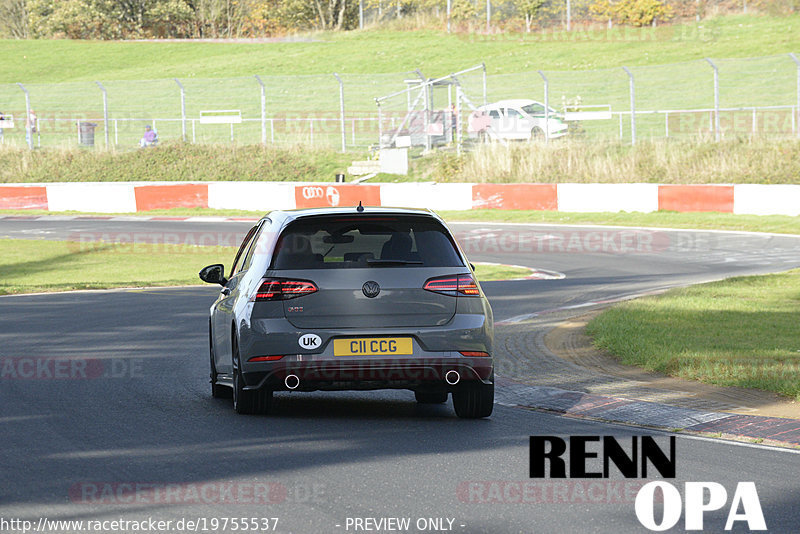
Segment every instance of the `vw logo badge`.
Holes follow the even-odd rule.
[[[366,281],[362,287],[362,291],[367,298],[373,298],[377,296],[380,292],[380,287],[378,283],[374,281]]]

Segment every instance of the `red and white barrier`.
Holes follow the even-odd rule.
[[[46,187],[38,185],[4,185],[0,191],[0,209],[48,209],[48,201]]]
[[[746,184],[734,186],[733,212],[737,214],[772,215],[780,214],[796,216],[800,215],[800,185],[768,185]]]
[[[567,184],[558,184],[558,211],[569,212],[653,212],[659,210],[658,184],[652,184],[627,183],[615,184]]]
[[[355,206],[360,202],[367,206],[424,207],[435,210],[506,209],[576,212],[652,212],[656,211],[707,212],[766,215],[775,214],[800,216],[800,185],[670,185],[648,184],[511,184],[427,183],[357,184],[277,182],[99,182],[93,183],[0,184],[0,209],[29,209],[115,213],[139,212],[156,209],[189,208],[237,209],[266,212],[275,209],[338,206]]]

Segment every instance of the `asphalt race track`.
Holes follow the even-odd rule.
[[[612,435],[623,441],[627,436],[648,434],[666,447],[669,433],[588,421],[499,405],[489,420],[457,420],[450,405],[420,406],[410,392],[280,394],[277,412],[270,416],[237,417],[228,401],[211,399],[208,382],[207,313],[218,289],[207,287],[103,291],[0,297],[0,358],[15,371],[34,361],[34,376],[0,378],[0,532],[12,532],[1,520],[145,520],[173,521],[171,531],[235,532],[235,528],[210,528],[215,518],[279,518],[276,531],[301,533],[376,532],[646,532],[634,513],[634,496],[645,480],[624,479],[612,469],[611,479],[533,480],[529,478],[529,435]],[[521,265],[563,273],[564,279],[483,283],[499,324],[517,324],[541,312],[583,310],[599,302],[728,276],[779,271],[800,266],[800,239],[788,236],[614,228],[454,223],[453,228],[471,260]],[[800,454],[796,451],[678,435],[676,440],[677,478],[668,480],[683,493],[684,481],[714,481],[728,489],[728,505],[704,515],[707,532],[723,531],[732,494],[740,481],[754,481],[769,532],[800,531]],[[0,237],[55,239],[165,239],[234,245],[248,223],[216,222],[20,219],[0,218]],[[391,530],[391,523],[355,523],[354,518],[411,518],[409,530]],[[196,529],[174,527],[179,520],[206,521]],[[70,367],[57,368],[52,359],[70,359]],[[733,531],[748,531],[740,520]],[[683,516],[673,531],[683,531]],[[533,370],[538,355],[530,350]],[[75,527],[52,532],[81,532]]]

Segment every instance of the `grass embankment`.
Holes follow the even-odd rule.
[[[349,146],[369,146],[378,138],[376,98],[404,89],[411,70],[418,69],[427,77],[438,77],[486,62],[488,101],[510,98],[543,99],[544,85],[536,70],[547,72],[551,105],[561,108],[566,100],[620,111],[629,110],[629,79],[620,66],[630,66],[636,80],[636,106],[639,111],[708,108],[713,106],[712,70],[704,58],[760,58],[746,61],[719,59],[722,108],[791,105],[795,102],[796,68],[788,53],[796,50],[799,15],[783,17],[759,16],[726,16],[678,25],[641,28],[597,28],[587,32],[577,24],[574,32],[506,33],[489,35],[381,29],[317,34],[304,41],[271,43],[147,42],[97,42],[54,40],[0,41],[4,83],[0,83],[0,100],[3,112],[24,117],[25,95],[13,81],[25,82],[32,106],[39,114],[41,135],[34,142],[48,148],[76,144],[76,121],[90,119],[98,124],[97,143],[135,148],[146,124],[158,119],[156,128],[162,140],[186,137],[202,143],[229,141],[232,131],[225,125],[181,124],[180,91],[173,78],[179,79],[185,88],[186,118],[197,119],[203,110],[240,110],[244,121],[234,127],[237,142],[262,142],[260,89],[253,75],[260,75],[266,87],[266,104],[267,140],[279,144],[310,143],[335,149],[340,146],[338,84],[332,73],[342,74],[346,115],[352,119],[372,119],[347,125]],[[640,113],[636,121],[639,139],[665,136],[665,119],[673,136],[692,135],[709,129],[705,114],[680,118]],[[631,136],[628,121],[585,121],[581,126],[593,137]],[[791,129],[788,109],[758,116],[759,131],[787,134]],[[483,74],[479,70],[458,78],[472,102],[483,101]],[[722,116],[723,127],[749,133],[750,115]],[[400,121],[408,106],[405,96],[383,103],[385,118],[395,114]],[[109,131],[104,131],[102,96],[94,80],[100,80],[108,92],[110,118]],[[25,145],[23,125],[5,131],[5,143]],[[326,121],[282,121],[286,118],[318,118]],[[436,106],[443,106],[446,98],[440,91]]]
[[[497,144],[480,147],[477,151],[458,156],[452,153],[439,153],[433,163],[417,172],[439,181],[482,182],[593,183],[630,183],[634,182],[672,184],[743,183],[796,183],[800,174],[800,139],[775,140],[738,138],[717,143],[712,140],[699,141],[659,140],[642,141],[633,146],[615,141],[580,140],[560,139],[549,144],[537,143],[511,143],[506,146]]]
[[[797,45],[796,28],[800,15],[783,17],[761,16],[726,16],[689,24],[651,28],[616,28],[610,31],[603,28],[590,34],[580,29],[570,33],[560,32],[502,34],[493,36],[450,34],[441,31],[397,31],[378,29],[362,31],[324,33],[313,35],[306,41],[269,43],[153,42],[120,42],[49,40],[0,40],[4,79],[32,83],[107,80],[148,80],[173,77],[202,78],[247,76],[272,73],[290,74],[377,73],[410,71],[418,67],[428,75],[448,73],[485,61],[490,73],[520,72],[541,69],[569,70],[668,63],[711,57],[743,57],[785,53]]]
[[[333,151],[299,147],[289,148],[278,148],[255,145],[192,145],[176,143],[150,149],[122,152],[111,152],[74,149],[30,151],[23,149],[0,149],[0,182],[12,183],[39,182],[132,181],[205,181],[228,180],[304,181],[334,180],[335,173],[344,172],[353,159],[353,154],[343,154]]]
[[[800,269],[781,274],[737,278],[672,291],[660,296],[639,299],[615,306],[590,322],[587,329],[597,346],[617,356],[624,363],[682,378],[697,380],[717,385],[755,388],[772,391],[800,399]]]
[[[203,266],[215,263],[225,263],[228,267],[236,252],[236,247],[201,247],[185,245],[84,243],[57,241],[0,239],[0,265],[5,275],[0,283],[0,294],[10,294],[124,287],[159,286],[175,286],[201,284],[197,274]],[[502,265],[476,265],[477,276],[483,281],[515,278],[527,275],[528,270]]]
[[[616,141],[558,140],[550,144],[532,143],[481,146],[475,151],[458,156],[452,152],[439,152],[430,157],[412,159],[409,176],[381,174],[369,183],[432,180],[440,182],[541,183],[659,183],[668,184],[715,183],[796,183],[800,172],[800,140],[769,140],[758,138],[727,140],[722,142],[663,140],[642,142],[634,146]],[[28,151],[24,149],[0,148],[0,182],[11,183],[156,180],[161,181],[197,180],[333,181],[335,173],[344,173],[353,160],[367,158],[365,153],[315,149],[304,147],[279,148],[256,145],[192,145],[174,143],[147,150],[111,152],[73,149]]]

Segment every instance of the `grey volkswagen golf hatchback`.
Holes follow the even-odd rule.
[[[236,255],[228,278],[221,263],[206,267],[199,273],[203,281],[224,286],[210,310],[209,329],[211,384],[213,397],[232,397],[237,413],[269,413],[274,391],[409,389],[420,403],[444,403],[451,393],[455,412],[460,418],[484,418],[492,413],[494,394],[492,311],[467,259],[443,221],[429,210],[360,207],[273,211],[259,221],[246,235]]]

